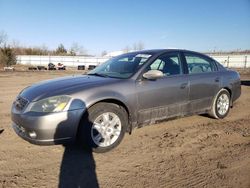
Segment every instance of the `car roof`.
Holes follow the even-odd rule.
[[[129,53],[145,53],[155,55],[155,54],[159,54],[167,52],[175,51],[184,52],[189,52],[203,54],[195,51],[194,51],[183,49],[171,48],[173,49],[157,49],[143,50],[131,52]]]
[[[164,53],[173,51],[174,52],[188,52],[204,56],[211,59],[214,59],[209,56],[200,52],[189,50],[183,49],[173,48],[171,49],[157,49],[143,50],[131,52],[129,52],[129,54],[132,53],[130,54],[137,53],[142,53],[154,55],[160,55]]]

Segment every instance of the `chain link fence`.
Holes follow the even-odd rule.
[[[208,55],[216,60],[224,66],[226,67],[233,68],[250,68],[250,55],[209,55],[208,53]]]

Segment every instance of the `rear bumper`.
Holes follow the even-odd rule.
[[[19,114],[12,110],[11,118],[13,122],[12,126],[17,135],[29,142],[34,144],[41,145],[47,145],[62,144],[74,141],[75,139],[79,123],[84,110],[82,109],[77,109],[77,110],[55,113],[49,113],[47,114],[30,112],[23,114]]]

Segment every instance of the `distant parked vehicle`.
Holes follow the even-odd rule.
[[[33,70],[31,71],[37,70],[37,67],[32,66],[27,68],[29,69],[27,70]]]
[[[16,68],[12,67],[7,66],[9,67],[4,67],[4,71],[14,71],[15,69]]]
[[[46,70],[48,69],[44,66],[37,66],[37,69],[40,70]]]
[[[94,65],[89,65],[88,68],[88,70],[92,70],[96,68],[98,66]]]
[[[107,61],[88,73],[88,75],[70,76],[38,83],[24,89],[17,97],[13,104],[11,116],[15,132],[24,139],[32,143],[41,145],[56,144],[77,140],[85,146],[96,152],[105,152],[110,150],[117,146],[123,138],[126,132],[132,132],[133,128],[175,117],[196,114],[208,114],[217,119],[221,119],[227,116],[232,105],[241,96],[241,85],[239,73],[225,68],[215,60],[205,55],[192,51],[172,49],[173,50],[162,50],[151,50],[134,52],[118,56]]]
[[[66,70],[66,65],[65,67],[62,63],[58,63],[57,68],[59,70]]]
[[[56,70],[56,68],[54,64],[53,63],[49,63],[48,66],[48,70]]]
[[[85,65],[79,65],[77,69],[80,70],[85,70]]]

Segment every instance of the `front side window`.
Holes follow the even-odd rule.
[[[121,78],[128,78],[138,71],[139,68],[148,61],[148,59],[152,56],[151,54],[137,53],[129,53],[131,54],[126,54],[115,57],[102,64],[93,70],[88,73],[88,75],[93,75],[106,77]]]
[[[189,74],[193,74],[202,73],[212,72],[214,71],[214,67],[212,63],[206,58],[201,57],[201,56],[190,54],[184,54],[186,59],[187,64],[189,72]]]
[[[150,64],[149,70],[157,70],[162,71],[165,76],[177,75],[181,73],[181,65],[179,57],[180,56],[176,53],[172,53],[170,54],[165,54],[156,59],[151,65]]]

